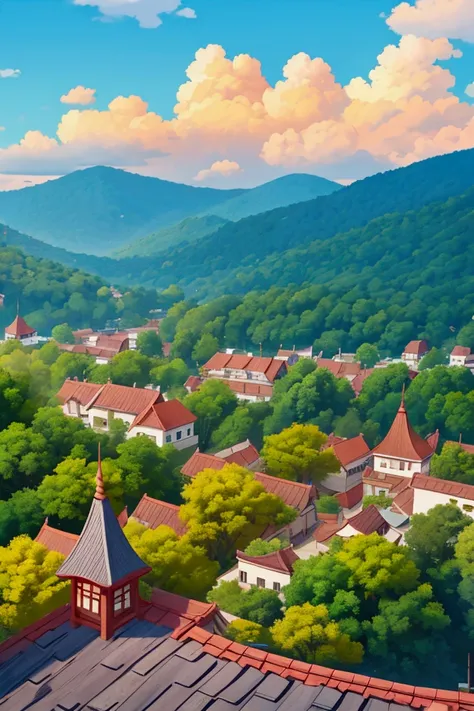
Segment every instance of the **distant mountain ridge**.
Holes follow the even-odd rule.
[[[73,251],[82,251],[94,254],[106,254],[135,238],[144,237],[160,228],[194,215],[231,198],[242,194],[244,190],[218,190],[210,188],[195,187],[143,176],[112,168],[100,166],[74,172],[61,178],[21,190],[0,192],[0,221],[21,232],[29,234],[47,243]]]

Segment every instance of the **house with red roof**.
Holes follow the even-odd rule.
[[[296,509],[298,513],[297,517],[292,523],[280,528],[270,525],[260,536],[267,540],[276,537],[285,537],[293,541],[301,539],[313,530],[316,523],[316,511],[315,507],[316,491],[314,486],[282,479],[260,472],[254,472],[255,479],[261,483],[269,493],[277,495],[288,505]],[[222,470],[229,462],[214,455],[202,453],[196,450],[192,456],[183,466],[181,470],[183,475],[193,477],[205,469]]]
[[[340,464],[339,471],[330,474],[322,481],[319,487],[321,493],[336,494],[342,508],[352,508],[360,502],[363,497],[362,474],[369,462],[371,455],[371,451],[362,434],[351,438],[343,438],[330,434],[322,449],[332,448],[334,453]]]
[[[409,421],[404,402],[404,395],[402,394],[401,404],[390,429],[385,438],[372,451],[373,461],[372,465],[367,467],[363,475],[364,495],[384,493],[396,496],[406,488],[415,474],[429,475],[431,459],[436,449],[438,438],[438,432],[424,439],[414,430]]]
[[[218,352],[202,367],[202,379],[217,378],[227,383],[239,399],[253,401],[269,401],[272,395],[274,382],[285,375],[287,371],[286,361],[268,357],[255,357],[250,354],[244,355]]]
[[[131,518],[153,530],[164,524],[173,529],[178,536],[184,535],[187,529],[185,524],[181,520],[179,516],[180,507],[154,498],[144,494],[137,506],[131,515]]]
[[[56,575],[72,584],[70,603],[57,609],[0,643],[0,699],[6,711],[94,710],[151,711],[228,711],[239,709],[253,711],[474,711],[473,695],[460,691],[446,691],[400,683],[291,659],[254,646],[236,643],[217,634],[226,624],[215,604],[200,602],[154,588],[148,602],[140,597],[139,580],[150,570],[131,547],[119,525],[104,491],[101,468],[99,463],[95,494],[87,520],[76,544],[58,570]]]
[[[17,315],[12,323],[5,328],[5,340],[18,340],[25,346],[37,345],[38,341],[38,335],[36,329],[28,325],[21,315]]]
[[[368,535],[375,533],[386,538],[388,540],[397,544],[402,540],[402,533],[390,525],[390,524],[376,506],[372,504],[355,515],[345,519],[341,514],[321,516],[321,520],[313,535],[316,542],[316,548],[318,552],[325,552],[329,550],[330,541],[336,536],[345,539],[350,538],[356,535]]]
[[[313,359],[313,347],[309,345],[309,347],[301,349],[295,349],[295,347],[291,350],[284,349],[280,348],[277,353],[278,354],[274,357],[278,360],[286,361],[288,365],[292,365],[297,362],[301,358]]]
[[[253,586],[273,590],[280,594],[283,588],[289,584],[293,570],[294,563],[300,559],[291,545],[283,549],[259,556],[250,556],[241,551],[236,552],[237,564],[232,569],[218,578],[218,584],[225,581],[237,580],[241,588],[246,590]]]
[[[160,391],[147,388],[137,388],[114,384],[109,382],[103,385],[77,381],[67,379],[57,395],[65,415],[79,417],[89,426],[98,431],[109,431],[110,423],[115,419],[119,419],[128,425],[126,437],[145,436],[151,439],[159,446],[172,443],[178,450],[196,446],[199,439],[194,431],[194,425],[197,419],[179,400],[165,401]]]
[[[429,347],[426,340],[413,340],[408,343],[401,356],[402,361],[410,368],[414,370],[418,370],[418,367],[421,360],[429,351]]]
[[[255,446],[247,439],[247,440],[215,453],[215,456],[225,460],[228,463],[234,463],[244,467],[250,470],[256,471],[262,464],[259,453]]]

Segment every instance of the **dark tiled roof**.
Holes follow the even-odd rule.
[[[152,529],[156,529],[159,525],[165,525],[171,528],[180,536],[186,532],[186,526],[179,517],[179,513],[180,507],[160,500],[155,499],[145,494],[138,504],[132,515],[136,520]]]
[[[94,498],[89,514],[77,544],[58,570],[57,575],[64,578],[79,577],[103,586],[110,586],[132,573],[147,572],[149,569],[132,548],[121,529],[120,525],[108,499],[102,499]]]
[[[197,626],[197,620],[186,623],[186,618],[179,618],[156,605],[150,605],[143,620],[130,622],[107,641],[101,640],[95,631],[85,627],[72,629],[68,621],[69,609],[63,607],[29,628],[20,636],[0,645],[0,695],[6,711],[94,710],[151,711],[314,711],[395,711],[429,708],[434,702],[433,711],[474,711],[473,697],[465,693],[416,687],[297,661],[232,642]]]
[[[365,535],[369,535],[374,532],[388,527],[386,522],[375,505],[372,504],[358,514],[346,520],[346,524],[351,526],[360,533]]]

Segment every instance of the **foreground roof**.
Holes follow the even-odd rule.
[[[283,479],[259,472],[254,472],[255,479],[261,482],[267,491],[278,496],[288,505],[302,511],[311,503],[315,495],[314,486],[303,484]],[[209,468],[219,470],[223,468],[228,462],[215,456],[195,451],[191,458],[182,467],[182,473],[187,476],[193,477],[203,470]]]
[[[173,529],[177,535],[182,536],[186,531],[186,524],[182,522],[179,516],[180,507],[151,497],[146,494],[144,494],[134,511],[132,517],[142,524],[154,529],[161,525],[166,525]]]
[[[391,427],[388,433],[381,443],[374,448],[373,454],[383,455],[403,458],[408,460],[421,461],[432,455],[434,450],[431,445],[416,432],[410,424],[402,396],[402,401]]]
[[[155,590],[150,604],[143,608],[144,620],[130,622],[107,641],[100,640],[97,632],[85,627],[71,628],[69,621],[69,606],[57,610],[0,646],[0,695],[7,711],[46,711],[71,709],[137,711],[238,711],[396,711],[431,708],[435,711],[474,711],[474,697],[468,693],[417,687],[298,661],[232,642],[203,628],[215,616],[215,607]]]
[[[237,559],[249,563],[274,571],[292,574],[294,563],[300,559],[291,546],[287,547],[287,548],[259,556],[250,556],[241,551],[237,551],[236,555]]]
[[[371,504],[356,515],[346,520],[346,523],[363,535],[369,535],[374,532],[378,531],[382,528],[386,527],[387,523],[375,505]]]
[[[5,328],[5,333],[17,337],[28,336],[36,333],[36,329],[28,325],[26,322],[21,316],[17,315],[14,320],[10,325]]]

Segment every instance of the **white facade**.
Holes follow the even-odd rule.
[[[284,586],[288,585],[291,578],[290,574],[279,571],[271,570],[264,566],[259,566],[254,563],[239,560],[237,568],[239,585],[244,589],[254,586],[270,589],[280,593]]]
[[[37,334],[35,332],[33,335],[25,337],[16,337],[15,335],[9,334],[5,332],[5,341],[12,340],[17,340],[24,346],[28,346],[37,345],[40,339]],[[49,339],[41,339],[42,340],[46,341]]]
[[[453,355],[451,352],[450,356],[450,360],[449,365],[452,366],[465,366],[468,355]]]
[[[339,493],[345,492],[349,489],[351,489],[362,481],[362,474],[370,456],[370,453],[369,453],[355,460],[345,467],[341,465],[339,472],[327,476],[322,482],[323,486],[327,489],[334,492]]]
[[[416,473],[429,474],[430,462],[431,456],[422,461],[417,461],[380,455],[375,454],[374,457],[373,469],[378,472],[410,478]]]
[[[413,513],[426,513],[431,509],[438,504],[443,504],[456,503],[464,513],[474,519],[474,500],[434,491],[413,487],[414,492]]]

